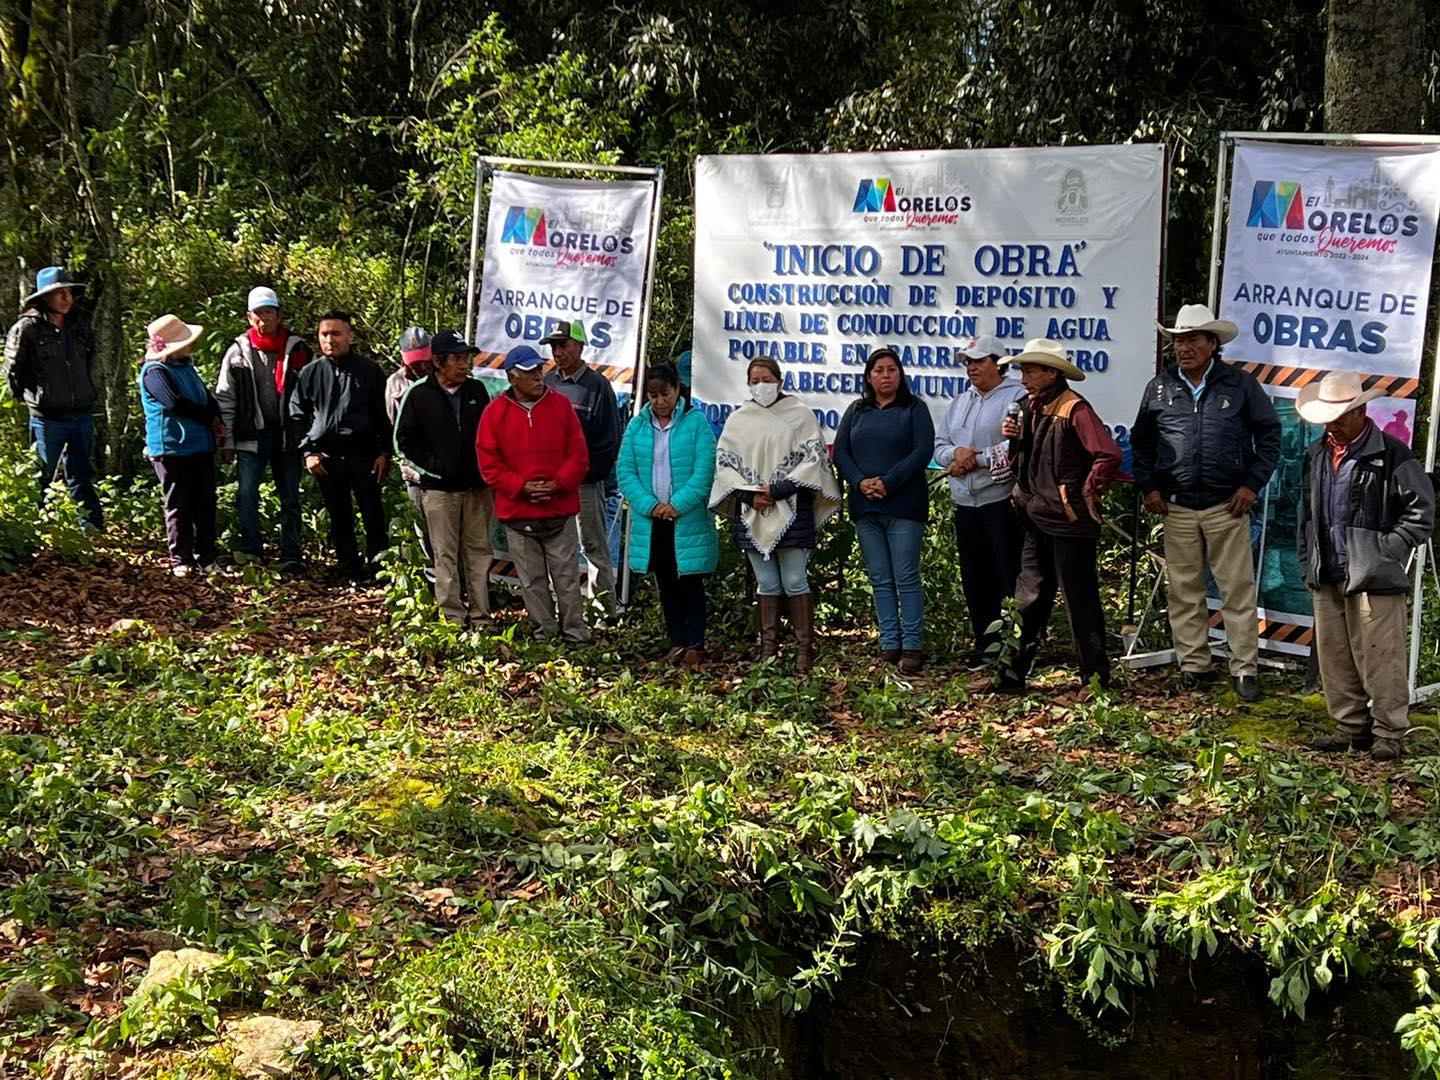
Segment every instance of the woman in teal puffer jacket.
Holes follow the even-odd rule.
[[[716,569],[719,539],[707,505],[715,470],[716,441],[706,418],[681,397],[678,373],[673,364],[664,361],[647,370],[645,388],[647,403],[625,431],[616,468],[620,489],[632,511],[629,563],[632,571],[654,573],[671,647],[670,660],[682,657],[691,668],[703,662],[706,619],[705,577]]]

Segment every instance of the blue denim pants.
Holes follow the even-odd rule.
[[[865,514],[855,519],[856,533],[871,583],[882,650],[921,650],[923,642],[924,602],[920,570],[920,559],[924,533],[924,523],[887,514]]]
[[[806,548],[778,548],[767,558],[755,551],[746,551],[756,580],[758,594],[764,596],[793,596],[804,595],[810,592],[806,570],[812,551]]]
[[[237,516],[243,553],[256,559],[264,557],[264,548],[259,509],[259,488],[262,475],[268,467],[275,486],[280,505],[281,532],[280,539],[281,559],[286,562],[301,562],[301,515],[299,489],[301,461],[298,451],[284,451],[279,431],[262,430],[258,434],[256,451],[237,450]]]
[[[86,413],[64,418],[29,417],[29,434],[39,462],[39,500],[43,506],[47,490],[54,478],[63,459],[67,486],[74,500],[84,508],[87,520],[97,528],[103,527],[103,512],[94,484],[94,471],[92,459],[94,436],[93,414]]]

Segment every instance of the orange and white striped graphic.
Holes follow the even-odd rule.
[[[1253,375],[1263,386],[1297,390],[1325,376],[1326,370],[1320,369],[1269,364],[1246,361],[1232,361],[1237,366]],[[1419,389],[1419,378],[1397,376],[1363,375],[1365,389],[1378,386],[1384,391],[1385,396],[1397,398],[1411,398],[1417,396]]]

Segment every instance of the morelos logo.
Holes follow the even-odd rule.
[[[501,243],[554,249],[559,254],[591,253],[608,256],[627,255],[634,251],[634,239],[630,234],[604,233],[572,228],[555,220],[544,208],[512,206],[507,209],[501,236]]]
[[[1298,182],[1257,181],[1253,187],[1251,204],[1247,225],[1252,228],[1281,228],[1297,230],[1305,228],[1303,196]]]
[[[852,212],[861,213],[893,213],[897,211],[895,192],[888,177],[866,178],[860,180]]]
[[[960,213],[970,211],[972,203],[971,196],[946,189],[932,177],[918,187],[914,184],[900,185],[888,177],[862,178],[858,184],[852,212],[858,214],[893,215],[895,220],[903,220],[906,229],[955,223]]]
[[[1377,165],[1370,177],[1346,180],[1328,177],[1321,194],[1306,194],[1298,181],[1255,180],[1246,224],[1248,228],[1282,230],[1279,240],[1306,245],[1322,253],[1333,250],[1352,251],[1369,250],[1391,255],[1399,242],[1393,238],[1415,236],[1420,225],[1416,205],[1395,181],[1381,174]]]
[[[543,209],[532,207],[509,207],[501,237],[502,243],[521,244],[531,244],[539,246],[547,246],[546,216]]]

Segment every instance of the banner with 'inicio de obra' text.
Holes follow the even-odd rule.
[[[928,402],[937,420],[967,384],[962,349],[977,335],[997,335],[1013,354],[1031,337],[1057,337],[1088,377],[1079,387],[1123,440],[1136,409],[1139,391],[1155,368],[1165,154],[1159,145],[952,150],[826,155],[707,156],[697,160],[694,373],[696,395],[717,425],[746,394],[746,367],[757,354],[777,357],[784,371],[786,389],[814,408],[829,438],[848,404],[860,396],[864,359],[880,344],[897,348],[916,393]]]

